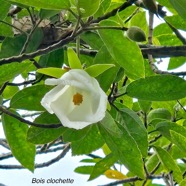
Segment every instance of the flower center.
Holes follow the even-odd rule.
[[[77,93],[73,95],[73,101],[74,105],[80,105],[83,101],[83,96],[79,93]]]

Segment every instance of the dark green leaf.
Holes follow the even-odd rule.
[[[32,64],[31,62],[23,62],[21,63],[15,62],[13,63],[7,64],[0,66],[0,84],[4,83],[12,79],[23,72],[24,71],[29,68]]]
[[[20,0],[8,0],[11,2],[19,3],[19,4],[28,6],[42,8],[47,9],[51,9],[58,10],[70,8],[70,5],[69,0],[54,0],[56,1],[50,0],[31,0],[33,1],[25,0],[26,1]]]
[[[39,62],[38,61],[39,65],[41,65],[43,67],[57,67],[62,68],[62,66],[64,62],[64,50],[62,49],[58,49],[56,50],[51,52],[40,57]]]
[[[51,17],[61,12],[59,10],[55,11],[57,10],[53,10],[41,9],[39,13],[40,20],[41,19],[46,19]]]
[[[36,28],[36,29],[32,35],[31,39],[30,40],[26,49],[26,52],[29,53],[34,51],[37,50],[43,39],[43,32],[41,28]]]
[[[144,100],[155,101],[167,101],[180,99],[186,97],[186,81],[183,79],[179,77],[170,75],[159,75],[155,76],[150,76],[143,79],[142,78],[135,81],[134,81],[128,85],[126,90],[127,94],[128,95],[132,97]]]
[[[175,162],[171,156],[167,151],[160,147],[154,147],[161,162],[164,166],[166,170],[170,172],[171,171],[173,171],[174,178],[178,183],[183,179],[182,177],[182,173],[178,166]]]
[[[35,127],[31,126],[28,131],[27,136],[27,140],[32,143],[35,144],[45,144],[51,142],[55,140],[62,135],[66,128],[62,127],[58,128],[43,128]],[[47,113],[49,112],[44,112],[34,120],[35,123],[46,124],[59,124],[60,122],[58,118],[54,115]]]
[[[132,136],[127,132],[123,126],[122,129],[118,128],[118,127],[115,122],[110,122],[109,120],[109,127],[108,124],[104,119],[102,122],[101,120],[101,125],[98,125],[99,127],[100,132],[104,139],[106,143],[112,152],[116,157],[119,160],[132,172],[138,176],[142,178],[144,178],[144,172],[143,165],[142,156],[138,147]],[[113,128],[116,131],[112,131]],[[122,132],[122,136],[121,134]]]
[[[89,131],[91,127],[92,126],[87,126],[89,127],[86,127],[82,129],[78,130],[70,128],[67,128],[63,135],[63,138],[65,142],[69,142],[81,140],[86,137],[86,135]]]
[[[26,110],[39,111],[43,111],[45,110],[40,103],[41,100],[44,96],[51,88],[51,87],[43,85],[35,85],[37,86],[33,86],[25,88],[22,90],[16,93],[11,100],[10,104],[11,108],[22,109]]]
[[[135,112],[127,108],[122,108],[124,109],[121,109],[122,126],[126,128],[126,129],[133,138],[135,141],[143,156],[146,157],[147,155],[148,145],[147,132],[142,122],[138,116]]]
[[[21,36],[17,36],[13,38],[10,38],[8,37],[3,41],[0,54],[0,58],[3,58],[13,56],[19,55],[26,40],[26,35],[19,35]]]
[[[144,66],[144,61],[141,52],[138,45],[134,42],[125,37],[124,36],[123,32],[119,30],[107,29],[102,29],[98,31],[100,32],[99,33],[108,50],[113,58],[120,66],[124,68],[128,76],[133,79],[136,79],[140,77],[144,77],[145,73]],[[100,26],[120,26],[115,23],[110,21],[102,21]]]
[[[34,171],[34,163],[36,150],[35,145],[32,144],[26,140],[27,130],[28,132],[28,127],[26,124],[22,123],[16,119],[7,115],[2,114],[2,121],[5,134],[7,140],[13,155],[23,166],[31,171]]]
[[[100,134],[98,130],[96,125],[94,123],[93,125],[89,127],[89,129],[85,135],[84,136],[84,137],[79,140],[75,141],[72,141],[71,145],[72,149],[72,154],[75,155],[87,154],[91,153],[91,152],[96,150],[102,146],[103,146],[104,142],[101,135]]]
[[[96,178],[102,174],[112,166],[117,160],[115,156],[111,153],[104,158],[95,164],[95,165],[90,175],[89,180],[89,181],[92,180]]]

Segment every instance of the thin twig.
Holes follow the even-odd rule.
[[[65,156],[70,149],[70,144],[71,143],[67,144],[63,151],[56,157],[55,158],[43,163],[37,164],[35,164],[35,168],[40,168],[47,167],[55,163],[64,157],[65,157]],[[0,169],[24,169],[26,168],[20,165],[0,165]]]
[[[5,21],[1,20],[0,21],[1,22],[17,30],[21,33],[23,33],[27,35],[27,33],[13,25]]]
[[[42,128],[57,128],[62,127],[62,124],[41,124],[28,121],[30,120],[25,120],[25,119],[13,113],[6,109],[1,106],[0,107],[0,111],[4,112],[3,113],[8,115],[20,121],[21,122],[26,124],[29,125]]]
[[[30,32],[27,36],[27,38],[22,49],[20,53],[20,55],[24,53],[25,53],[26,50],[31,39],[34,32],[42,20],[39,20],[37,24],[35,25],[34,26]]]

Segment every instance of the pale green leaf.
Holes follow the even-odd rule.
[[[41,68],[36,71],[39,73],[44,74],[52,77],[59,78],[66,72],[68,71],[66,70],[61,68],[49,67],[47,68]]]
[[[67,50],[68,60],[70,68],[75,69],[82,69],[82,66],[80,61],[77,55],[73,49],[72,48],[68,48]]]
[[[96,77],[104,72],[110,68],[116,66],[113,64],[95,64],[97,65],[93,65],[85,69],[85,70],[90,76],[95,77]]]

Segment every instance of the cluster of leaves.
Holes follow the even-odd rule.
[[[185,185],[186,165],[186,150],[185,146],[186,142],[186,82],[184,78],[185,72],[174,73],[164,72],[151,68],[157,61],[148,61],[147,56],[154,57],[149,53],[143,53],[142,47],[148,49],[148,42],[136,43],[128,38],[125,31],[132,26],[139,27],[147,36],[149,26],[146,20],[146,16],[149,12],[145,10],[143,4],[135,0],[81,0],[30,0],[0,0],[0,48],[0,83],[2,122],[7,142],[12,153],[22,166],[32,171],[37,167],[34,160],[37,153],[36,148],[40,145],[51,144],[46,147],[48,148],[53,144],[61,142],[66,145],[70,145],[73,155],[89,154],[98,149],[102,149],[106,157],[97,157],[91,154],[91,158],[82,160],[82,162],[91,163],[90,165],[78,167],[75,171],[79,173],[90,175],[90,181],[105,173],[108,178],[123,179],[111,184],[134,182],[138,185],[153,185],[152,180],[156,178],[162,178],[167,182]],[[69,129],[62,126],[57,118],[44,110],[40,103],[42,98],[52,87],[44,85],[44,81],[48,76],[58,78],[66,71],[61,67],[70,68],[84,68],[88,73],[97,78],[103,90],[107,93],[110,106],[104,119],[100,122],[80,130]],[[178,30],[186,31],[186,2],[182,0],[156,0],[160,4],[158,12],[164,22],[156,26],[153,33],[153,46],[151,50],[161,47],[176,47],[185,44],[183,37]],[[180,56],[169,58],[168,71],[181,66],[185,63],[185,55]],[[33,122],[26,120],[19,110],[35,114],[35,118]],[[115,165],[125,166],[129,172],[124,174],[114,169]],[[172,15],[167,17],[161,6],[166,7]],[[79,60],[74,51],[68,47],[74,48],[79,56]],[[16,84],[14,79],[21,76]],[[23,23],[24,17],[28,17],[27,21]],[[9,168],[5,165],[0,168]]]

